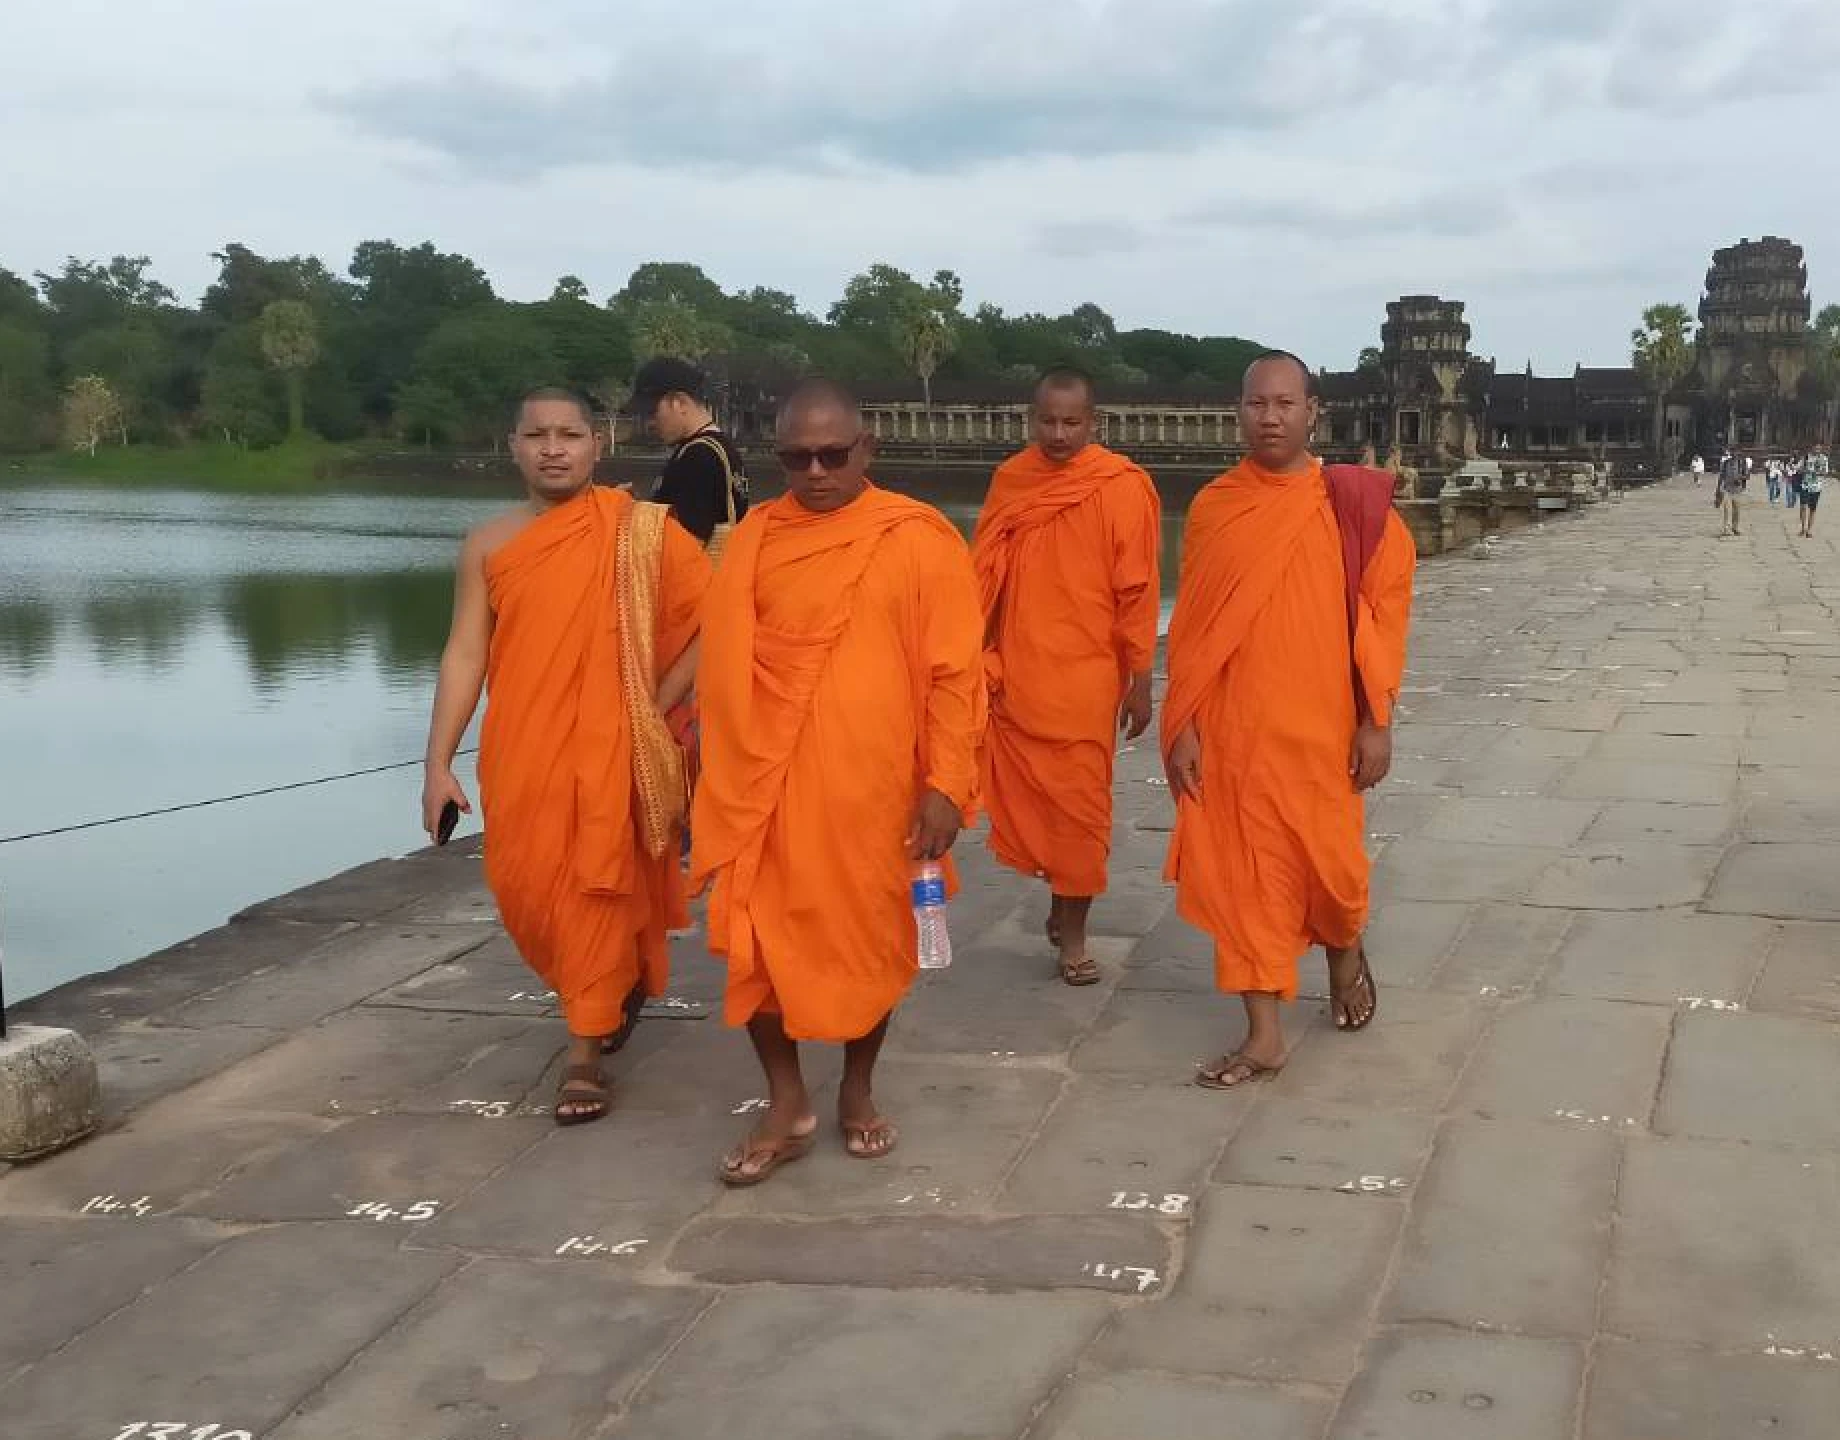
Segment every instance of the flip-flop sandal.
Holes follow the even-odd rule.
[[[1059,963],[1060,976],[1064,983],[1073,987],[1082,987],[1097,984],[1104,976],[1096,962],[1089,954],[1082,956],[1079,961],[1071,964],[1064,961]]]
[[[839,1128],[844,1140],[846,1153],[852,1158],[863,1160],[882,1159],[894,1151],[899,1139],[898,1128],[883,1118],[879,1117],[871,1122],[839,1121]],[[879,1148],[855,1148],[851,1143],[852,1139],[866,1147],[872,1144],[871,1136],[881,1135],[886,1138]]]
[[[552,1112],[555,1123],[563,1128],[601,1120],[609,1111],[610,1089],[598,1064],[583,1063],[568,1067],[563,1073]],[[565,1113],[564,1106],[571,1108]]]
[[[603,1039],[600,1050],[603,1055],[611,1055],[622,1049],[630,1039],[637,1025],[647,999],[643,979],[635,984],[624,1002],[622,1023],[618,1030]]]
[[[1193,1082],[1202,1089],[1231,1090],[1255,1082],[1270,1081],[1282,1071],[1282,1065],[1266,1065],[1237,1052],[1232,1055],[1224,1057],[1213,1065],[1199,1068]]]
[[[791,1135],[775,1140],[747,1140],[739,1152],[733,1152],[724,1158],[719,1172],[721,1181],[731,1188],[748,1188],[764,1182],[781,1167],[805,1156],[813,1149],[814,1131],[801,1135]],[[739,1167],[764,1157],[766,1163],[752,1173],[743,1172]]]
[[[1360,969],[1354,983],[1339,992],[1331,983],[1331,1010],[1333,1015],[1339,1005],[1343,1015],[1347,1014],[1352,1000],[1364,991],[1370,1003],[1367,1013],[1357,1021],[1343,1022],[1338,1016],[1335,1029],[1342,1033],[1353,1033],[1369,1026],[1377,1015],[1378,1007],[1377,990],[1369,964],[1366,948],[1363,942],[1360,954]]]

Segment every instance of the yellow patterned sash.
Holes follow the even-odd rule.
[[[631,731],[634,795],[646,848],[653,858],[663,857],[682,827],[688,811],[688,792],[685,756],[654,701],[658,679],[655,652],[656,621],[663,556],[664,528],[670,512],[667,506],[637,501],[619,530],[616,545],[616,578],[623,687]]]

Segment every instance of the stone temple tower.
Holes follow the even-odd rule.
[[[1818,408],[1808,403],[1802,383],[1807,366],[1811,304],[1802,247],[1780,237],[1768,236],[1756,241],[1746,239],[1715,252],[1698,312],[1701,326],[1695,372],[1684,389],[1692,392],[1698,434],[1740,447],[1787,448],[1813,440]]]
[[[1462,386],[1472,358],[1469,351],[1471,328],[1464,318],[1465,303],[1420,294],[1389,303],[1381,332],[1382,368],[1394,410],[1390,432],[1409,456],[1436,463],[1473,452],[1474,436],[1470,432]]]

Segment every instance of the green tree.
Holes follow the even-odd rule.
[[[256,324],[247,324],[222,330],[208,352],[201,374],[198,423],[209,434],[243,448],[264,448],[281,439],[284,402],[278,387],[276,374],[265,362]]]
[[[412,379],[441,387],[456,399],[464,416],[463,431],[467,439],[489,441],[495,450],[504,434],[508,410],[525,390],[556,381],[559,364],[553,345],[541,324],[524,309],[495,302],[477,306],[442,321],[417,353]]]
[[[590,303],[588,289],[584,281],[572,274],[559,277],[553,289],[550,298],[551,302],[569,302]]]
[[[288,411],[288,435],[299,440],[305,433],[304,376],[320,356],[318,324],[311,306],[304,301],[284,299],[270,302],[259,315],[258,332],[263,357],[269,365],[281,373],[286,388]]]
[[[1823,412],[1822,434],[1824,442],[1832,444],[1840,432],[1840,355],[1840,305],[1827,305],[1819,312],[1809,333],[1809,373],[1821,399]]]
[[[62,412],[65,441],[73,448],[94,456],[100,444],[109,434],[119,432],[122,424],[122,413],[120,401],[105,378],[94,375],[81,375],[72,380],[66,389]]]
[[[0,450],[25,451],[36,449],[45,439],[43,417],[53,410],[49,343],[43,332],[13,320],[0,320]]]
[[[1357,361],[1357,370],[1367,372],[1377,372],[1382,369],[1384,358],[1383,353],[1379,347],[1369,346],[1363,348],[1359,353]]]
[[[466,411],[459,398],[439,383],[424,378],[407,381],[397,392],[394,401],[394,416],[398,434],[404,437],[419,436],[424,448],[430,448],[437,438],[447,444],[463,439],[466,426]]]
[[[280,300],[308,301],[320,313],[351,304],[355,287],[332,274],[318,258],[294,256],[276,260],[260,255],[234,240],[211,257],[219,263],[219,277],[206,289],[199,307],[201,313],[228,326],[256,322],[269,305]]]
[[[1087,302],[1076,307],[1065,318],[1073,339],[1084,348],[1095,351],[1110,351],[1117,343],[1117,327],[1112,317],[1098,305]]]
[[[388,420],[390,399],[397,387],[412,375],[420,349],[446,320],[494,301],[493,289],[483,271],[466,256],[437,250],[430,242],[406,248],[386,239],[361,242],[348,269],[356,283],[349,331],[342,339],[346,369],[357,387],[364,412],[379,424]]]
[[[664,303],[684,306],[700,315],[713,318],[720,314],[726,298],[719,285],[697,265],[681,262],[645,262],[633,271],[626,284],[610,301],[610,305],[632,313],[649,304]]]
[[[1687,308],[1678,304],[1665,303],[1648,306],[1643,312],[1641,325],[1631,332],[1632,359],[1655,398],[1653,441],[1658,462],[1666,464],[1665,419],[1666,397],[1687,373],[1693,364],[1692,317]]]

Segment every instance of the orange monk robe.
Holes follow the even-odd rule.
[[[630,728],[623,696],[615,576],[615,535],[635,504],[626,493],[593,486],[544,514],[486,559],[485,568],[493,616],[479,771],[486,835],[485,870],[506,928],[525,961],[558,993],[571,1034],[602,1037],[619,1029],[626,996],[642,978],[648,994],[662,994],[668,973],[666,931],[688,924],[677,855],[652,859],[637,829]],[[654,630],[654,664],[661,674],[693,639],[711,568],[697,541],[674,522],[666,522]]]
[[[751,511],[735,532],[706,602],[698,681],[704,754],[692,819],[692,883],[714,882],[709,914],[710,948],[728,961],[726,1017],[731,1026],[777,1010],[791,1038],[847,1042],[867,1034],[893,1009],[917,973],[907,840],[923,786],[931,786],[968,812],[974,800],[977,746],[984,718],[978,601],[965,543],[936,509],[873,486],[839,512],[811,513],[789,496]]]
[[[1297,959],[1312,943],[1344,948],[1356,939],[1367,921],[1369,867],[1363,845],[1363,803],[1349,776],[1356,713],[1341,540],[1319,465],[1294,475],[1274,474],[1249,460],[1202,490],[1189,511],[1179,592],[1169,638],[1170,684],[1162,721],[1164,754],[1186,725],[1197,724],[1201,751],[1201,801],[1181,799],[1166,875],[1178,885],[1178,913],[1214,937],[1217,984],[1223,991],[1297,994]],[[1403,672],[1415,552],[1408,529],[1391,512],[1360,586],[1353,656],[1374,723],[1389,725]]]
[[[1148,474],[1126,458],[1093,443],[1066,464],[1056,464],[1033,445],[998,467],[974,536],[973,551],[986,625],[986,670],[991,696],[982,772],[992,851],[1002,863],[1027,875],[1046,877],[1056,894],[1089,898],[1105,891],[1111,838],[1112,778],[1119,711],[1130,676],[1152,668],[1159,615],[1160,500]]]

